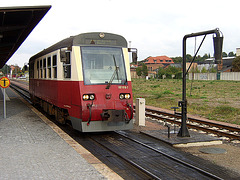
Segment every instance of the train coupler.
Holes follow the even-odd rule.
[[[102,120],[104,121],[104,120],[116,122],[124,121],[125,110],[103,110],[103,113],[101,113]]]

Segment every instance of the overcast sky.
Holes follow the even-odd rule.
[[[52,7],[43,19],[35,28],[15,54],[10,59],[7,64],[17,64],[22,67],[28,61],[31,56],[57,42],[72,35],[88,32],[106,32],[119,34],[125,37],[129,43],[131,40],[131,47],[138,48],[138,60],[142,60],[149,56],[158,56],[165,55],[169,57],[182,56],[182,38],[187,34],[219,28],[224,37],[223,51],[228,53],[232,51],[236,54],[236,48],[240,47],[240,31],[239,16],[240,0],[203,0],[199,1],[189,0],[20,0],[1,0],[0,7],[20,6],[52,5]],[[212,35],[208,35],[199,53],[202,57],[205,53],[213,55],[213,50]],[[195,38],[187,39],[187,52],[193,56],[195,47]],[[197,45],[201,42],[202,37],[196,38]]]

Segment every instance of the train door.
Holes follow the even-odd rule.
[[[29,89],[30,93],[30,94],[34,94],[34,90],[35,88],[33,82],[34,84],[34,77],[35,79],[34,74],[34,69],[35,71],[34,65],[34,61],[30,61],[29,64],[29,83],[31,84],[28,86],[32,88]]]

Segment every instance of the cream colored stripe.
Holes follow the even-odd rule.
[[[127,80],[130,81],[131,81],[130,67],[129,56],[128,49],[127,48],[123,48],[123,52],[125,61],[125,65],[127,74]]]

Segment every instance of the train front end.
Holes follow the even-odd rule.
[[[118,46],[117,39],[113,41],[113,35],[111,39],[97,38],[89,40],[91,44],[85,45],[80,45],[77,49],[79,48],[80,64],[79,72],[82,76],[82,81],[80,81],[78,86],[80,94],[81,113],[80,118],[71,117],[73,128],[83,132],[87,132],[108,131],[132,129],[133,125],[133,102],[132,87],[130,73],[130,68],[128,48],[124,45]]]

